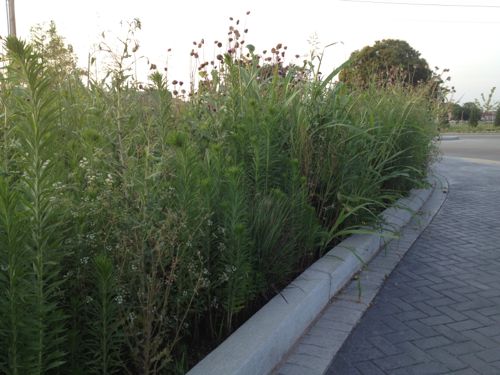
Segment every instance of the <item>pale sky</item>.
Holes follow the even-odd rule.
[[[494,86],[499,87],[494,99],[500,100],[500,0],[400,0],[402,2],[416,4],[431,3],[445,6],[404,5],[334,0],[325,1],[311,0],[296,2],[289,0],[216,1],[180,0],[176,1],[128,0],[15,0],[18,36],[27,38],[31,25],[55,20],[59,31],[74,48],[82,66],[86,66],[88,53],[99,39],[99,34],[104,30],[120,35],[120,22],[140,18],[143,27],[137,36],[141,46],[137,54],[146,56],[160,68],[164,67],[168,56],[169,80],[177,79],[187,81],[190,74],[190,52],[194,42],[204,38],[206,42],[205,59],[213,59],[213,40],[226,40],[230,16],[241,19],[241,24],[250,29],[245,42],[255,45],[258,53],[281,43],[288,46],[289,55],[307,55],[311,48],[308,42],[315,33],[321,47],[335,42],[339,43],[325,51],[325,65],[321,70],[326,73],[349,57],[351,52],[382,39],[392,38],[405,40],[425,58],[431,67],[448,68],[457,92],[453,98],[462,102],[474,100]],[[4,3],[0,15],[0,34],[5,35],[7,31]],[[146,60],[139,68],[139,75],[146,75]],[[470,5],[481,5],[490,7],[470,7]],[[172,48],[172,52],[168,55],[167,48]],[[251,10],[249,17],[244,14]],[[386,0],[394,3],[398,0]]]

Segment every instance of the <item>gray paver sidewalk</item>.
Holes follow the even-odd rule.
[[[369,374],[500,374],[500,165],[483,165],[447,158],[438,165],[438,172],[449,179],[449,195],[441,210],[406,255],[390,276],[358,325],[337,354],[327,373],[328,375]]]

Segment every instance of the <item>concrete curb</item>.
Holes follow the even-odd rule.
[[[458,140],[460,139],[458,135],[441,135],[438,140],[441,141],[447,141]]]
[[[272,299],[220,345],[189,371],[187,375],[244,375],[269,374],[290,350],[311,324],[315,321],[332,299],[361,268],[365,264],[390,240],[388,236],[400,230],[425,203],[437,185],[437,180],[432,176],[429,180],[432,188],[426,189],[415,189],[411,191],[409,197],[398,200],[394,206],[386,209],[381,215],[385,223],[378,229],[379,234],[359,234],[351,236],[332,249],[307,269],[284,289],[281,293]]]
[[[436,180],[434,190],[426,202],[405,226],[401,229],[398,239],[392,240],[385,246],[383,251],[379,251],[355,278],[350,281],[332,300],[280,363],[272,374],[277,375],[324,375],[337,354],[366,311],[369,307],[383,285],[386,279],[432,220],[445,201],[448,188],[447,182]]]

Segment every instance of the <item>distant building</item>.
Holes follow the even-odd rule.
[[[495,118],[495,111],[487,111],[483,112],[481,117],[481,121],[489,122],[493,122]]]

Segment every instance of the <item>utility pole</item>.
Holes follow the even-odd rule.
[[[15,9],[15,7],[14,0],[6,0],[7,2],[7,8],[8,28],[8,35],[11,36],[15,36],[17,35],[16,30]]]

